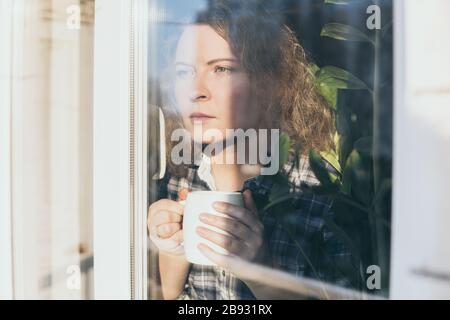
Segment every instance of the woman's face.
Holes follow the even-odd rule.
[[[175,97],[186,128],[197,142],[209,143],[226,139],[226,129],[234,129],[241,128],[245,130],[249,128],[256,128],[258,114],[251,97],[250,80],[248,73],[243,69],[239,61],[233,53],[228,43],[214,29],[207,25],[188,26],[184,31],[178,43],[175,61]]]

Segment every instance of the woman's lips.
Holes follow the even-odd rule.
[[[205,114],[201,113],[192,113],[190,116],[191,121],[194,122],[203,122],[207,121],[211,119],[214,119],[215,117]]]

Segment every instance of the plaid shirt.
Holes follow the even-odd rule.
[[[349,262],[351,252],[325,227],[325,217],[332,218],[331,205],[333,200],[329,197],[315,195],[310,192],[304,192],[304,185],[314,186],[320,184],[310,168],[308,157],[302,156],[299,162],[299,166],[293,166],[293,158],[289,159],[283,169],[292,185],[291,192],[296,192],[300,197],[294,211],[283,214],[284,220],[289,225],[291,233],[286,232],[285,226],[274,215],[262,210],[258,210],[259,217],[264,226],[264,236],[271,258],[272,267],[300,276],[328,282],[348,287],[349,282],[344,274],[340,272],[335,266]],[[189,273],[184,289],[178,299],[247,300],[256,298],[245,283],[237,278],[227,270],[217,266],[207,266],[192,264]],[[163,198],[178,200],[178,190],[185,188],[196,190],[209,190],[207,184],[198,177],[197,168],[189,168],[186,177],[178,178],[166,176],[161,182],[159,196]],[[243,190],[250,189],[257,204],[267,202],[273,183],[272,177],[262,175],[250,179],[245,182]]]

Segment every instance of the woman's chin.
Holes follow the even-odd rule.
[[[203,133],[201,136],[197,134],[198,135],[196,135],[191,132],[191,136],[194,142],[194,143],[203,144],[212,144],[219,141],[223,141],[223,137],[221,136],[214,136],[207,133]]]

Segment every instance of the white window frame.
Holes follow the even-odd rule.
[[[96,299],[147,299],[146,228],[146,180],[146,164],[147,64],[147,39],[148,19],[147,0],[96,0],[94,71],[94,242],[94,293]]]

